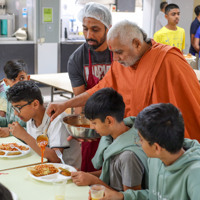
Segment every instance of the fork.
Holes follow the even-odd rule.
[[[9,146],[13,149],[17,149],[19,152],[23,153],[23,151],[17,147],[12,144]]]
[[[66,164],[65,163],[62,157],[62,154],[59,149],[56,149],[55,151],[57,156],[59,157],[62,163],[62,164]]]

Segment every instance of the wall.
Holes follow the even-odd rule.
[[[190,42],[190,26],[193,19],[194,2],[194,0],[168,0],[168,3],[173,3],[177,4],[180,8],[180,12],[181,12],[180,16],[180,20],[178,26],[179,26],[185,29],[186,38],[185,43],[185,48],[184,53],[188,53],[189,52]],[[155,24],[155,18],[157,15],[159,11],[159,7],[161,0],[144,0],[144,4],[143,23],[143,28],[146,32],[148,36],[152,38],[153,36]],[[198,2],[198,4],[200,4],[200,0],[196,0],[195,2],[199,1]]]

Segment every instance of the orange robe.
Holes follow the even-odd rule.
[[[195,73],[191,67],[187,62],[180,51],[176,48],[160,44],[152,40],[152,48],[146,52],[136,65],[135,68],[131,67],[125,67],[116,61],[112,63],[112,66],[103,79],[95,86],[87,92],[91,95],[98,90],[105,87],[111,87],[120,93],[123,97],[126,106],[125,113],[125,117],[132,116],[137,116],[138,113],[150,104],[161,103],[171,103],[181,110],[184,119],[185,127],[185,138],[197,139],[200,143],[200,85]]]

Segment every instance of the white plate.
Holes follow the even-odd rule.
[[[5,152],[5,154],[4,155],[0,155],[0,158],[12,158],[21,157],[29,153],[30,151],[30,147],[28,145],[15,142],[13,142],[21,146],[24,146],[28,148],[29,149],[25,151],[23,150],[22,149],[22,154],[16,155],[6,155],[10,152],[14,152],[12,151],[0,150],[1,151]],[[3,144],[9,144],[9,142],[3,142],[5,143],[0,143]]]
[[[29,175],[34,179],[39,180],[37,181],[48,182],[56,182],[63,181],[71,179],[71,176],[67,176],[61,175],[59,172],[62,170],[58,169],[60,171],[58,172],[57,173],[44,176],[37,177],[35,176],[29,171]],[[77,170],[73,167],[69,165],[58,163],[46,163],[49,164],[55,165],[53,166],[57,168],[61,167],[66,169],[70,171],[71,172],[76,172]]]
[[[196,57],[192,55],[192,56],[188,58],[187,55],[184,55],[185,59],[188,61],[193,61],[197,58]]]
[[[11,191],[12,196],[13,200],[18,200],[18,199],[17,195],[13,192]]]

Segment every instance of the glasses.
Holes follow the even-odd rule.
[[[27,104],[20,106],[16,107],[12,106],[12,109],[18,113],[20,113],[22,108],[26,106],[31,104],[33,101],[28,102]]]

